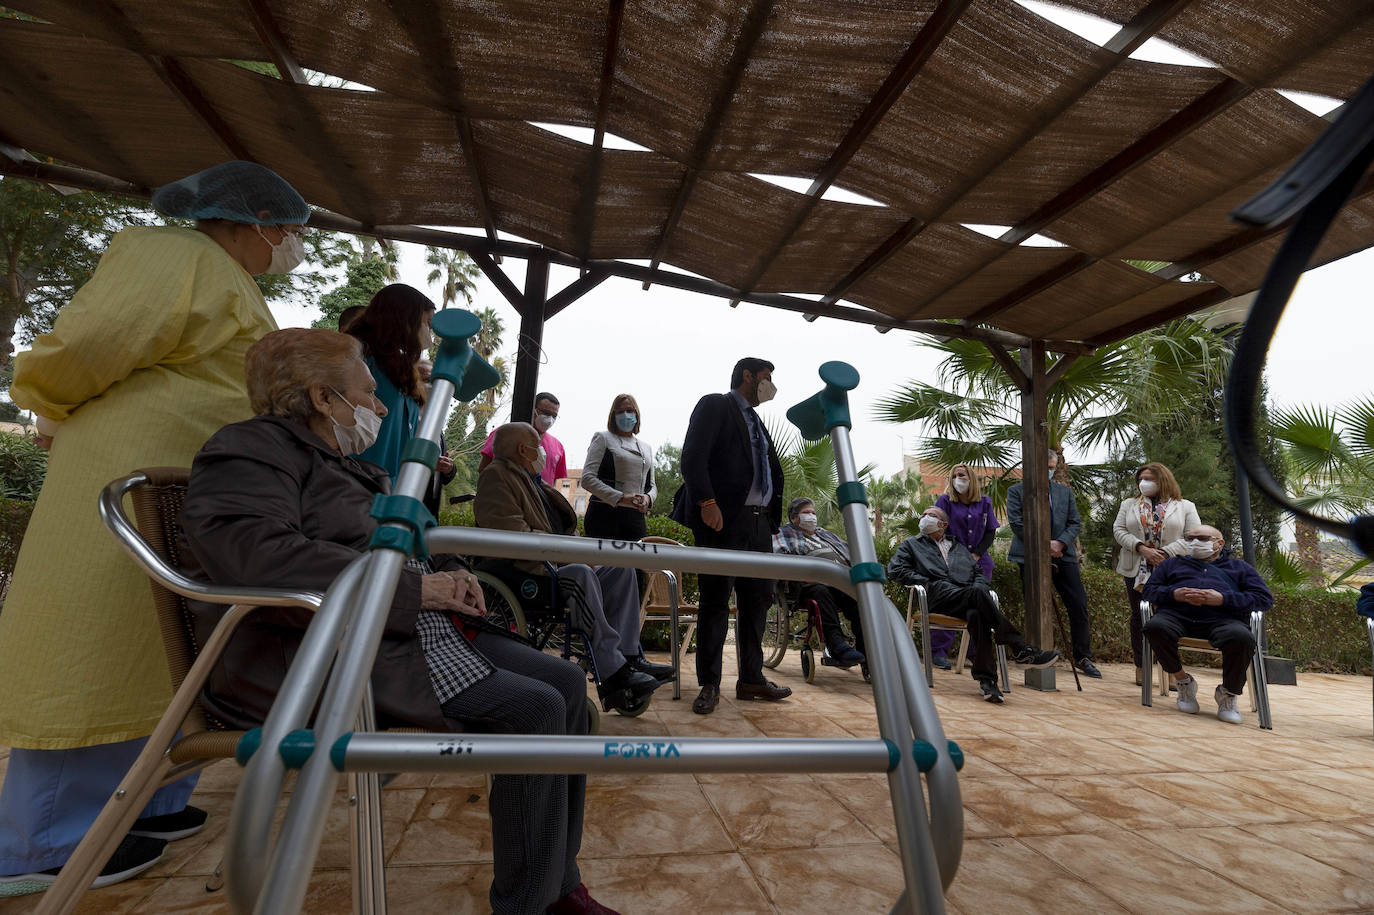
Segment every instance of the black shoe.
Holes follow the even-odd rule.
[[[1004,700],[1003,694],[994,680],[980,680],[979,683],[980,690],[985,701],[994,704],[1003,704]]]
[[[636,670],[628,662],[612,675],[601,682],[598,686],[599,695],[604,699],[610,694],[621,691],[625,691],[634,698],[650,693],[662,685],[662,681]]]
[[[709,714],[714,711],[719,702],[720,696],[719,686],[713,685],[702,686],[698,696],[694,701],[692,707],[693,712],[699,714]]]
[[[167,844],[165,840],[131,835],[124,838],[100,873],[92,882],[91,888],[100,888],[124,881],[136,876],[154,866],[162,857]],[[61,868],[57,867],[43,871],[0,878],[0,898],[23,895],[44,891],[55,882]]]
[[[832,665],[846,669],[862,664],[866,660],[864,655],[851,645],[844,644],[840,650],[830,652]]]
[[[1091,659],[1087,658],[1077,659],[1076,666],[1081,673],[1090,678],[1098,679],[1102,679],[1102,674]]]
[[[737,682],[736,694],[738,700],[751,700],[780,701],[790,696],[793,691],[788,687],[781,687],[770,681],[765,681],[761,683],[751,683]]]
[[[209,815],[203,810],[188,804],[183,810],[177,813],[137,819],[129,831],[129,835],[173,841],[188,837],[200,831],[205,827]]]
[[[660,680],[673,680],[676,674],[672,665],[662,665],[649,662],[645,656],[640,655],[628,658],[628,663],[635,670],[647,674]]]
[[[1018,664],[1033,668],[1044,668],[1050,666],[1061,656],[1057,650],[1050,649],[1042,650],[1028,644],[1024,644],[1016,650],[1013,660]]]

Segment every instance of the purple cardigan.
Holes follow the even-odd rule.
[[[986,580],[991,580],[994,565],[991,557],[987,551],[991,544],[995,532],[999,526],[989,497],[983,495],[979,502],[971,504],[953,501],[948,494],[941,494],[934,506],[945,512],[950,520],[948,533],[957,541],[979,556],[977,563]]]

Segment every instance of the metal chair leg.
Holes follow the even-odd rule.
[[[386,908],[384,846],[379,775],[374,772],[349,772],[347,776],[349,795],[350,844],[352,855],[352,907],[355,915],[384,915]],[[361,732],[376,731],[376,726],[371,687],[369,682],[358,714],[357,729]]]

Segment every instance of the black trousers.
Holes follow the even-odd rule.
[[[1063,603],[1068,616],[1074,661],[1092,658],[1089,618],[1087,611],[1088,598],[1080,576],[1078,564],[1055,560],[1052,564],[1052,584]],[[1023,584],[1023,595],[1028,590],[1026,583],[1026,565],[1018,562]]]
[[[1130,617],[1129,622],[1132,653],[1134,664],[1137,668],[1142,667],[1142,624],[1140,611],[1141,599],[1141,593],[1134,588],[1135,577],[1123,577],[1130,608]]]
[[[729,627],[729,596],[734,591],[737,605],[737,624],[738,680],[743,683],[764,683],[762,643],[768,609],[773,601],[775,585],[772,580],[727,576],[699,575],[698,648],[696,662],[698,684],[719,686],[721,681],[723,650]],[[772,535],[765,513],[767,508],[746,506],[730,525],[717,532],[707,529],[693,530],[697,546],[772,553]]]
[[[840,612],[849,620],[854,639],[854,645],[862,653],[864,649],[863,633],[858,604],[853,597],[843,592],[825,585],[805,582],[801,587],[800,598],[803,604],[807,601],[815,600],[820,614],[822,631],[826,646],[833,652],[838,645],[847,643],[840,620]]]
[[[633,541],[642,539],[647,531],[645,515],[636,509],[626,506],[613,506],[594,498],[589,501],[584,519],[584,531],[586,536],[601,539]]]
[[[996,644],[1019,646],[1023,641],[1022,634],[998,609],[987,585],[980,579],[967,587],[940,581],[931,582],[927,587],[928,611],[965,619],[971,642],[971,671],[974,678],[980,681],[997,679],[996,656]]]
[[[1256,648],[1256,642],[1248,625],[1238,620],[1197,620],[1188,618],[1169,610],[1157,610],[1143,629],[1160,664],[1167,673],[1175,674],[1183,670],[1178,651],[1179,640],[1184,637],[1205,639],[1222,654],[1223,686],[1233,694],[1240,695],[1244,689],[1248,670]]]

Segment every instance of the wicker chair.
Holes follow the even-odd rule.
[[[230,729],[205,711],[198,700],[205,682],[237,625],[258,605],[295,606],[318,609],[323,596],[311,592],[234,588],[215,591],[179,573],[179,516],[190,472],[184,468],[148,468],[112,482],[100,496],[101,519],[142,570],[149,575],[174,696],[140,755],[41,901],[40,913],[70,913],[74,908],[157,789],[222,759],[232,758],[244,732]],[[380,803],[376,774],[350,774],[350,793],[360,801],[351,807],[355,850],[380,841]],[[201,600],[232,605],[205,644],[198,644],[184,593]],[[137,526],[130,523],[122,508],[125,493],[131,494]],[[218,889],[218,870],[206,890]],[[363,717],[371,720],[370,692]],[[381,870],[380,858],[372,863],[374,876]],[[358,891],[359,868],[355,868],[355,901]],[[361,911],[373,908],[363,898]]]

